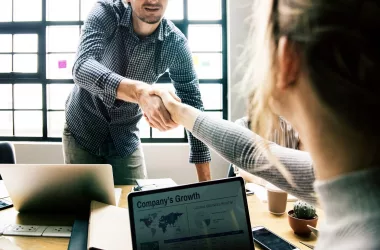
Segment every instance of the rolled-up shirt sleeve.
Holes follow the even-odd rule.
[[[117,27],[117,21],[115,15],[112,15],[111,10],[107,9],[110,7],[99,1],[98,1],[90,13],[83,29],[77,54],[73,69],[73,76],[74,82],[94,95],[98,96],[103,101],[106,106],[110,107],[114,105],[116,98],[116,91],[120,83],[124,78],[124,77],[113,72],[101,63],[104,52],[105,45]]]
[[[176,91],[176,94],[180,97],[182,102],[200,110],[204,110],[200,91],[199,87],[199,83],[195,69],[193,64],[192,55],[186,39],[181,44],[178,49],[175,61],[169,69],[169,75],[172,81]],[[206,145],[195,137],[188,131],[186,130],[188,136],[190,147],[190,156],[189,163],[205,163],[211,161],[210,151]]]

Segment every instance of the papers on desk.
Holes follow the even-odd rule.
[[[0,199],[3,198],[8,197],[9,195],[9,194],[6,188],[3,180],[0,180]]]
[[[127,209],[95,201],[91,201],[91,205],[89,218],[81,218],[76,220],[73,227],[68,250],[96,250],[100,249],[111,250],[119,250],[132,249],[132,244],[129,217],[129,210]]]
[[[118,206],[122,192],[122,188],[116,188],[114,189],[115,195],[116,206]]]
[[[90,228],[89,223],[90,222],[89,217],[85,218],[77,218],[73,225],[71,236],[68,248],[68,250],[88,250],[87,245],[91,249],[102,249],[99,247],[103,246],[102,238],[105,236],[98,234],[99,230],[93,228],[96,226],[100,227],[107,226],[114,227],[111,225],[103,225],[99,223],[104,223],[104,221],[98,221],[99,219],[97,218],[99,213],[94,211],[99,209],[100,204],[104,204],[102,206],[106,207],[110,206],[113,207],[115,206],[108,205],[94,201],[92,201],[91,204],[90,216],[92,216],[91,222],[92,224],[91,237],[89,237],[89,232]],[[117,205],[118,206],[122,192],[122,188],[115,188],[114,191],[115,191],[116,207],[114,208],[118,209]],[[108,218],[110,216],[106,214],[107,215],[103,215]],[[110,240],[108,237],[106,240]]]
[[[6,224],[0,223],[0,236],[4,234],[3,233],[7,228],[9,225],[10,224]],[[0,250],[3,250],[1,248],[1,244],[0,246]]]
[[[164,178],[160,179],[137,179],[136,181],[137,185],[134,189],[134,191],[145,191],[154,189],[170,187],[177,186],[177,184],[170,178]]]
[[[90,214],[89,218],[80,218],[75,220],[73,227],[68,250],[106,249],[108,250],[117,249],[133,249],[131,248],[125,248],[125,245],[121,246],[114,245],[121,242],[120,237],[126,238],[125,234],[130,235],[129,224],[129,214],[127,209],[117,207],[119,203],[122,192],[122,188],[114,188],[115,194],[116,206],[109,205],[95,201],[91,201]],[[112,238],[115,237],[116,241]]]
[[[267,191],[265,187],[252,183],[246,183],[245,188],[248,190],[253,191],[256,196],[263,202],[268,202]],[[287,202],[297,201],[298,199],[295,197],[289,194],[288,195]]]
[[[21,250],[21,248],[20,248],[11,241],[8,239],[4,237],[0,236],[0,250]]]
[[[91,250],[95,249],[118,250],[132,249],[132,242],[130,228],[129,214],[129,210],[127,209],[101,203],[96,201],[91,201],[91,209],[89,221],[88,232],[88,241],[87,247]]]

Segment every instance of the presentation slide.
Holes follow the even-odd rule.
[[[146,250],[171,249],[249,249],[251,233],[248,229],[246,218],[244,203],[240,181],[190,188],[187,189],[148,195],[141,197],[134,197],[133,201],[137,249]]]

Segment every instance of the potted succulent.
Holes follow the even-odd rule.
[[[290,227],[293,229],[294,233],[299,235],[306,236],[310,235],[311,231],[308,227],[307,225],[309,225],[313,227],[316,227],[318,219],[315,208],[311,205],[305,202],[301,201],[297,201],[294,205],[294,208],[288,212],[288,219]]]

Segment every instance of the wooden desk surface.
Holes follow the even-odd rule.
[[[263,203],[254,195],[248,197],[248,203],[252,227],[257,226],[264,226],[294,244],[300,249],[310,249],[299,243],[300,240],[307,242],[313,245],[316,243],[316,238],[313,234],[308,238],[303,238],[294,234],[288,223],[288,219],[286,214],[280,216],[276,216],[269,213],[267,207],[267,203]],[[67,250],[69,239],[67,238],[32,237],[14,236],[0,236],[0,238],[4,238],[9,240],[23,250],[38,250],[42,249],[57,250]],[[15,224],[15,223],[27,225],[37,224],[52,225],[72,225],[74,218],[70,218],[69,216],[57,218],[58,217],[44,216],[35,216],[32,218],[22,216],[12,208],[0,211],[0,224]],[[115,186],[122,188],[122,194],[119,203],[119,207],[127,207],[127,195],[130,191],[132,186]],[[293,202],[288,202],[287,211],[292,209]],[[321,211],[317,209],[317,210],[320,219],[323,215]]]

